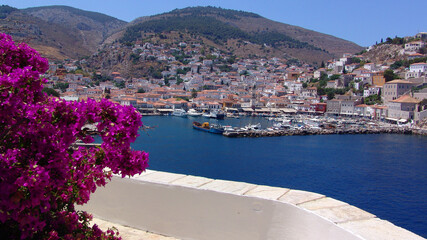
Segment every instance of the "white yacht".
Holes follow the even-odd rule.
[[[187,111],[188,116],[200,116],[203,114],[198,112],[194,109],[189,109],[188,113]]]
[[[187,116],[187,112],[183,109],[174,109],[174,111],[172,113],[173,116],[185,117]]]
[[[206,112],[201,115],[204,117],[210,118],[211,115],[210,112]]]

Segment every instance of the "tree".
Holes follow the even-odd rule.
[[[335,74],[331,76],[330,79],[331,80],[335,80],[340,78],[342,76],[339,74]]]
[[[327,95],[328,100],[334,99],[335,94],[332,90],[331,92],[328,92]]]
[[[317,87],[317,95],[322,96],[320,95],[325,95],[326,93],[325,88],[319,87]]]
[[[145,93],[145,90],[143,88],[139,88],[137,91],[137,93]]]
[[[388,69],[384,71],[383,75],[385,79],[386,82],[388,82],[398,78],[398,77],[394,72],[393,70],[389,69]]]
[[[51,96],[60,97],[60,93],[59,93],[53,89],[51,88],[43,88],[42,92],[44,92],[48,95]]]
[[[183,83],[184,80],[177,74],[176,77],[177,83],[175,84],[180,85],[182,83]]]
[[[382,103],[381,96],[380,94],[373,94],[375,95],[371,95],[365,98],[364,99],[364,104],[369,105],[380,104]]]
[[[320,69],[321,68],[325,68],[325,64],[323,60],[321,63]]]
[[[125,87],[125,82],[123,81],[117,81],[119,82],[115,82],[115,86],[121,89],[125,88],[126,86]]]
[[[302,85],[303,88],[307,88],[308,86],[308,85],[305,81]]]
[[[193,88],[191,91],[191,96],[192,98],[196,98],[197,96],[197,91]]]
[[[42,92],[44,80],[39,77],[48,69],[48,61],[40,56],[35,50],[22,43],[16,46],[11,37],[1,32],[0,38],[0,121],[0,206],[0,233],[10,239],[118,239],[111,229],[104,233],[95,225],[89,226],[90,215],[85,212],[76,211],[74,205],[86,203],[97,186],[104,186],[113,174],[119,174],[123,177],[140,173],[148,166],[148,153],[131,150],[130,145],[138,135],[138,129],[142,126],[141,115],[132,107],[119,105],[104,99],[99,102],[91,99],[78,102],[69,102],[56,98],[51,98]],[[82,128],[87,124],[95,124],[103,143],[98,147],[77,147],[73,144],[79,140],[89,144],[95,140]]]
[[[69,87],[69,83],[65,83],[59,82],[54,85],[54,89],[59,89],[63,92],[65,92],[68,87]]]

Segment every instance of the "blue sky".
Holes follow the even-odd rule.
[[[138,17],[152,15],[170,11],[174,9],[192,6],[215,6],[230,9],[253,12],[272,20],[293,25],[328,34],[354,42],[362,46],[368,46],[388,37],[402,36],[412,36],[421,31],[427,32],[427,0],[411,0],[407,1],[387,0],[360,0],[356,1],[336,0],[317,1],[311,0],[265,0],[261,1],[241,0],[124,0],[117,1],[109,0],[2,0],[0,4],[4,4],[19,8],[54,5],[66,5],[85,10],[103,13],[126,21],[130,21]]]

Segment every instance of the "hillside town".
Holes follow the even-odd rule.
[[[121,72],[90,71],[85,66],[86,60],[57,62],[51,62],[49,71],[44,75],[48,80],[44,87],[57,89],[61,98],[72,101],[90,98],[97,99],[107,98],[123,105],[132,105],[144,114],[169,114],[175,109],[194,109],[200,112],[207,112],[216,109],[221,109],[229,115],[251,115],[276,116],[282,114],[307,114],[331,116],[342,116],[374,119],[394,124],[419,123],[427,118],[427,72],[426,51],[427,33],[422,32],[412,37],[407,37],[394,58],[379,62],[372,62],[364,56],[380,45],[393,44],[393,39],[388,38],[386,42],[375,45],[358,54],[345,54],[340,58],[324,62],[318,67],[289,60],[277,58],[266,59],[256,58],[240,59],[213,48],[207,50],[199,44],[180,42],[173,48],[140,41],[130,47],[135,61],[157,61],[166,66],[162,72],[154,70],[152,75],[142,78],[125,77]],[[120,44],[116,43],[109,46],[112,51],[118,51]]]

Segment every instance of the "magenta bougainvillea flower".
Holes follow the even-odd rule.
[[[11,239],[118,239],[117,233],[111,230],[103,233],[96,225],[90,226],[88,222],[91,218],[89,214],[74,210],[74,204],[85,204],[98,186],[104,186],[113,174],[119,174],[123,177],[140,173],[148,167],[148,152],[131,150],[130,145],[135,140],[142,125],[140,114],[131,106],[122,106],[104,99],[98,102],[90,99],[78,102],[67,102],[57,98],[49,97],[41,91],[45,80],[39,77],[48,69],[48,62],[33,49],[23,43],[17,46],[10,36],[0,33],[0,231],[9,235]],[[73,147],[73,143],[80,139],[86,143],[93,142],[93,138],[81,129],[86,124],[95,124],[102,139],[101,147]]]

